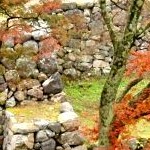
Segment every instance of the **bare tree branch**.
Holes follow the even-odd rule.
[[[131,89],[132,88],[136,85],[143,80],[142,76],[141,78],[137,78],[132,81],[128,84],[124,90],[117,99],[116,102],[120,102],[124,97]]]
[[[141,91],[134,96],[131,102],[131,103],[135,103],[140,97],[145,90],[149,88],[150,88],[150,81]]]
[[[135,35],[137,32],[137,27],[139,19],[141,12],[142,9],[144,4],[145,0],[132,0],[131,2],[131,6],[129,12],[129,14],[126,26],[125,28],[123,44],[129,46],[131,46],[132,45],[134,41]]]
[[[126,11],[129,10],[125,7],[127,6],[122,6],[113,0],[110,0],[115,6],[122,10]]]
[[[107,9],[106,0],[99,0],[100,3],[101,13],[106,24],[108,29],[111,40],[114,46],[115,44],[115,43],[117,40],[116,33],[114,31],[114,27],[112,23],[112,18],[110,14],[108,13]]]
[[[135,38],[139,38],[142,34],[146,35],[144,34],[148,31],[150,31],[150,23],[149,23],[143,28],[139,29],[137,33]]]
[[[7,28],[10,28],[9,24],[10,20],[16,19],[29,20],[34,20],[38,21],[38,19],[40,15],[39,14],[36,16],[16,16],[8,12],[7,9],[6,9],[1,6],[0,5],[0,10],[2,10],[1,14],[2,13],[5,14],[7,17],[6,24]]]

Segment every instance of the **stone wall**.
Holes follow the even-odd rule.
[[[70,40],[62,50],[58,52],[57,57],[58,62],[60,70],[60,72],[68,76],[71,76],[75,78],[77,76],[85,76],[106,74],[109,73],[111,64],[113,58],[113,54],[112,45],[108,34],[107,29],[103,22],[99,7],[98,1],[83,1],[82,3],[78,1],[68,0],[63,5],[62,10],[61,10],[55,14],[79,14],[83,15],[86,23],[85,23],[88,30],[88,32],[81,37],[75,38],[70,39]],[[114,16],[113,21],[117,30],[121,33],[125,23],[126,18],[126,14],[125,11],[119,9],[115,6],[114,5],[110,5],[113,11],[112,12]],[[147,50],[147,48],[150,42],[150,33],[147,33],[145,36],[136,40],[135,45],[133,48],[137,50],[143,50],[143,51]],[[141,24],[144,24],[150,16],[150,11],[146,10],[142,12],[143,18],[143,20],[141,17]],[[120,5],[124,6],[124,1],[122,1]]]
[[[80,149],[86,150],[86,148],[83,144],[83,139],[77,130],[78,130],[79,126],[79,122],[77,114],[73,110],[72,106],[67,102],[63,92],[63,85],[56,61],[53,57],[53,55],[49,57],[43,57],[37,60],[38,61],[33,60],[30,51],[34,51],[35,54],[39,54],[40,48],[41,43],[44,36],[41,30],[37,32],[32,31],[26,38],[22,44],[15,44],[14,40],[10,38],[3,43],[3,47],[1,48],[1,52],[6,52],[4,56],[0,58],[0,68],[1,66],[0,75],[0,134],[0,149],[7,150],[29,150],[27,149],[36,150],[40,149],[45,150],[82,150]],[[6,110],[11,107],[15,107],[19,105],[30,105],[32,101],[38,103],[42,102],[50,104],[57,102],[61,103],[60,114],[58,117],[57,122],[53,122],[46,120],[34,120],[34,119],[30,122],[18,122],[15,116],[7,111]],[[11,51],[11,56],[15,56],[19,48],[24,51],[17,57],[8,57]],[[41,40],[37,41],[37,37],[39,40],[41,37]]]
[[[36,61],[32,59],[32,54],[38,55],[43,46],[45,46],[43,40],[46,38],[50,31],[49,26],[41,20],[39,22],[41,26],[35,25],[33,31],[29,33],[22,31],[22,43],[18,44],[15,43],[15,36],[10,37],[3,43],[0,51],[3,56],[0,56],[0,145],[2,145],[4,136],[3,135],[3,128],[5,113],[5,109],[9,107],[14,107],[18,105],[24,105],[31,101],[47,101],[51,102],[56,100],[64,101],[63,97],[61,93],[63,89],[63,85],[59,73],[75,78],[81,76],[86,76],[106,74],[109,73],[112,60],[113,56],[113,52],[111,43],[108,34],[107,29],[103,22],[97,2],[93,0],[94,1],[85,1],[85,3],[69,2],[67,1],[63,4],[62,9],[57,10],[52,14],[57,15],[67,15],[78,14],[84,17],[85,21],[84,24],[87,30],[85,33],[80,36],[76,36],[72,38],[66,43],[62,49],[55,53],[51,57],[41,58]],[[150,36],[148,32],[144,37],[138,39],[135,43],[135,49],[146,51],[150,40]],[[126,15],[122,12],[117,14],[114,19],[116,27],[119,30],[118,26],[123,27]],[[35,131],[31,133],[31,138],[33,141],[33,134],[36,135],[39,130]],[[70,24],[67,28],[68,31],[74,27],[74,24]],[[114,9],[113,13],[119,12],[115,6],[112,6]],[[147,19],[150,15],[150,14],[143,12],[143,16],[146,14]],[[9,132],[4,135],[9,137]],[[6,116],[6,120],[10,120],[8,116]],[[14,138],[16,138],[16,133],[14,133]],[[7,147],[7,141],[6,143],[4,147]],[[63,148],[65,146],[59,145]],[[55,59],[57,59],[57,64],[55,60]],[[7,128],[5,125],[5,131]],[[8,126],[8,131],[10,128]],[[26,136],[22,138],[26,138]],[[11,143],[11,141],[7,140]]]
[[[74,112],[72,107],[68,102],[64,102],[61,106],[61,112],[59,116],[58,117],[58,121],[54,122],[47,120],[40,119],[38,120],[34,120],[34,119],[30,122],[19,122],[12,113],[6,111],[5,123],[4,128],[4,137],[3,150],[87,150],[86,146],[82,144],[84,144],[84,140],[82,136],[80,134],[78,130],[79,126],[79,122],[78,117],[75,112]]]

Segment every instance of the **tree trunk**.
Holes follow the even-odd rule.
[[[99,142],[99,146],[103,146],[106,147],[110,145],[109,134],[110,126],[113,120],[114,116],[113,108],[113,104],[115,101],[117,93],[118,88],[122,78],[125,70],[125,66],[127,58],[127,55],[123,55],[123,51],[124,47],[119,45],[119,46],[115,47],[120,49],[120,53],[119,51],[117,51],[118,53],[113,56],[115,56],[113,62],[113,64],[111,68],[111,71],[106,81],[101,95],[100,102],[99,117],[100,115],[100,129]]]

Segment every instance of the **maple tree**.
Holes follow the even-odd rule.
[[[22,55],[30,56],[36,61],[44,57],[50,57],[52,52],[55,50],[59,50],[61,46],[64,46],[68,41],[71,37],[77,36],[82,37],[82,33],[86,32],[85,22],[83,16],[77,14],[67,15],[62,15],[52,14],[52,12],[61,7],[61,1],[58,0],[54,1],[49,0],[47,1],[41,1],[37,4],[32,6],[29,0],[23,0],[25,1],[17,0],[13,1],[13,2],[8,0],[4,0],[0,2],[0,11],[1,15],[5,17],[4,21],[1,21],[0,26],[0,34],[1,48],[0,52],[1,56],[7,58],[11,59],[15,59]],[[8,51],[7,49],[2,43],[12,38],[13,38],[15,45],[21,43],[25,42],[25,34],[34,31],[39,30],[34,26],[39,26],[40,30],[41,29],[47,30],[47,36],[40,39],[42,45],[38,54],[34,54],[32,50],[31,51],[27,53],[22,47],[17,48],[15,51]],[[72,25],[72,29],[70,30],[67,29],[69,25]],[[42,27],[40,23],[42,23],[47,26]],[[32,49],[31,46],[30,49]]]
[[[115,115],[113,107],[115,102],[120,102],[122,99],[123,104],[121,108],[124,110],[127,110],[127,114],[131,113],[131,120],[136,117],[140,117],[144,113],[149,113],[148,109],[146,109],[149,103],[145,102],[145,104],[137,103],[139,99],[143,100],[147,100],[148,98],[143,99],[139,98],[150,85],[149,83],[139,94],[132,98],[134,104],[136,108],[133,114],[129,111],[133,108],[128,108],[126,101],[123,100],[127,94],[131,88],[142,80],[144,75],[148,73],[150,68],[147,64],[149,63],[148,55],[149,57],[149,51],[147,54],[139,52],[135,53],[135,52],[131,53],[135,56],[131,60],[128,72],[131,72],[139,63],[141,66],[134,70],[137,71],[140,76],[140,80],[139,78],[131,82],[123,92],[123,93],[117,100],[116,96],[118,88],[126,68],[126,65],[130,51],[135,40],[137,38],[143,34],[150,28],[150,22],[147,23],[144,28],[138,28],[139,20],[141,13],[145,0],[135,0],[127,1],[126,9],[120,6],[120,1],[115,1],[111,0],[111,3],[115,4],[119,9],[128,10],[128,18],[125,26],[121,33],[118,31],[116,29],[112,22],[114,17],[110,15],[109,9],[107,9],[107,0],[99,0],[102,15],[107,26],[113,46],[114,50],[114,56],[111,71],[104,86],[101,96],[100,105],[100,130],[95,129],[90,132],[100,132],[99,145],[105,147],[109,146],[112,141],[109,135],[111,125],[117,125],[117,131],[115,131],[115,136],[117,137],[123,127],[117,121],[112,124]],[[39,59],[43,57],[47,57],[55,49],[59,49],[60,45],[64,45],[71,36],[81,36],[86,31],[81,32],[80,29],[83,28],[84,29],[83,21],[80,16],[75,16],[76,19],[73,19],[73,16],[63,17],[62,16],[50,15],[52,11],[60,7],[60,3],[56,1],[47,1],[39,4],[30,8],[25,8],[24,4],[28,2],[28,0],[0,0],[0,13],[4,15],[7,19],[1,23],[0,28],[0,45],[2,48],[2,43],[12,36],[15,37],[15,43],[21,43],[25,40],[22,36],[22,31],[30,32],[34,26],[34,23],[39,21],[40,19],[44,20],[53,28],[52,35],[44,39],[43,43],[49,43],[53,45],[51,47],[47,48],[46,44],[43,44],[44,46],[40,52],[36,57],[32,52],[24,55],[32,55],[35,60]],[[15,58],[25,52],[23,50],[18,48],[17,53],[9,52],[4,48],[0,53],[2,57]],[[74,23],[74,20],[78,20],[79,24],[76,24],[72,30],[68,32],[66,31],[65,24]],[[125,117],[120,119],[127,123],[128,123],[127,115],[124,115]],[[120,117],[119,112],[117,112],[117,117]],[[135,61],[135,58],[138,58],[138,61]],[[142,111],[144,106],[145,112]],[[126,114],[126,111],[123,113]],[[98,137],[96,136],[94,139]],[[64,28],[61,27],[64,26]]]
[[[114,17],[112,13],[112,9],[110,5],[107,0],[99,0],[101,11],[104,21],[107,26],[110,37],[113,47],[113,60],[110,73],[109,74],[106,81],[101,94],[99,110],[99,117],[100,121],[99,130],[99,143],[100,149],[106,149],[112,145],[110,135],[109,137],[110,132],[111,124],[112,126],[115,116],[116,116],[114,108],[115,103],[120,103],[131,89],[138,83],[143,80],[145,74],[149,73],[149,66],[148,61],[149,63],[148,55],[149,57],[149,52],[145,53],[139,52],[132,52],[132,56],[133,57],[129,60],[130,53],[134,44],[135,40],[145,35],[146,31],[150,31],[150,24],[149,20],[148,20],[139,26],[141,14],[145,3],[149,2],[145,0],[136,0],[124,1],[124,5],[122,1],[118,1],[111,0],[111,4],[112,4],[116,7],[121,10],[126,11],[127,18],[124,27],[119,30],[118,29],[113,22]],[[128,73],[133,71],[137,71],[140,76],[139,76],[130,83],[127,86],[121,95],[117,98],[117,92],[122,79],[124,74],[126,70],[128,59],[130,62],[128,66]],[[133,98],[133,104],[144,91],[146,89],[150,87],[150,83],[148,83],[146,87],[140,92],[135,96]],[[120,130],[119,128],[118,126],[118,130]],[[138,110],[141,111],[141,109]]]

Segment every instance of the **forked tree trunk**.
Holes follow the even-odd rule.
[[[112,66],[111,71],[106,81],[101,95],[100,102],[99,117],[100,115],[100,129],[99,142],[99,146],[104,146],[106,147],[110,145],[109,136],[110,126],[113,120],[114,116],[113,108],[113,104],[115,101],[117,93],[118,88],[124,73],[125,69],[125,64],[127,57],[123,56],[122,50],[125,48],[122,46],[115,47],[120,49],[120,53],[116,54],[115,55]]]
[[[111,71],[107,79],[102,92],[101,96],[99,109],[100,123],[100,131],[99,142],[99,146],[103,146],[106,147],[110,145],[109,136],[109,134],[110,126],[113,120],[114,116],[113,107],[113,102],[114,104],[116,98],[117,92],[119,86],[125,70],[125,67],[128,56],[130,49],[136,38],[139,33],[139,35],[148,28],[149,28],[149,23],[142,32],[137,30],[137,27],[142,8],[145,0],[131,0],[129,9],[127,21],[125,27],[125,29],[122,35],[123,36],[118,36],[121,34],[114,30],[113,22],[112,24],[112,22],[113,18],[108,11],[107,6],[107,0],[99,0],[102,15],[109,32],[110,37],[114,48],[114,57],[112,67],[111,66]]]

